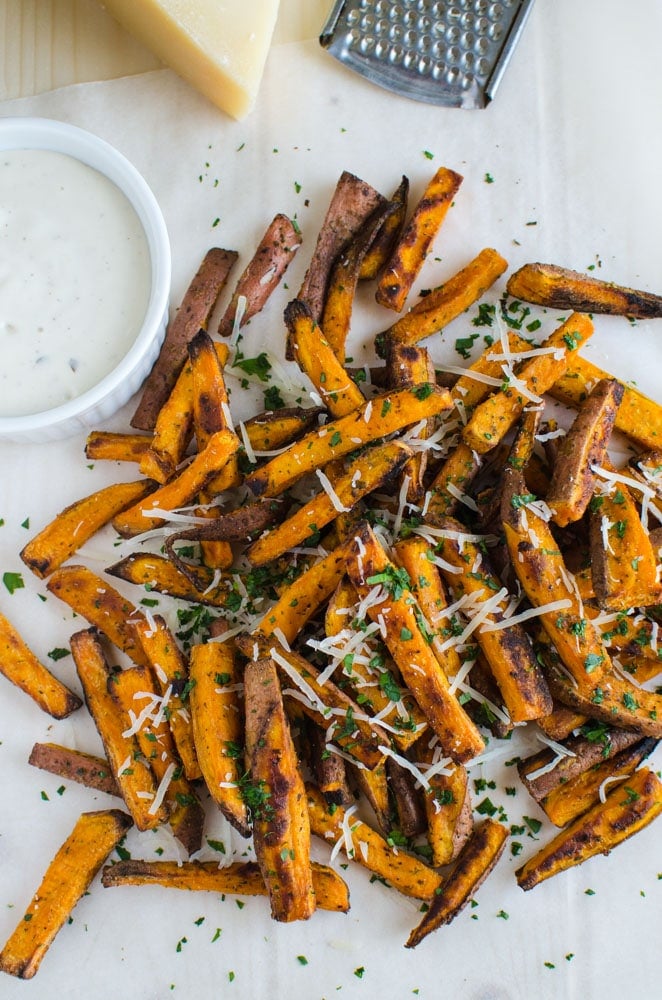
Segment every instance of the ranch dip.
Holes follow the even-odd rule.
[[[150,254],[142,225],[127,198],[107,177],[70,156],[52,151],[30,150],[0,150],[0,416],[22,416],[58,406],[90,389],[117,366],[136,338],[147,309],[150,290]]]

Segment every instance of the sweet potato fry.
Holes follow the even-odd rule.
[[[102,881],[103,887],[153,885],[192,891],[210,891],[223,895],[262,896],[267,895],[267,889],[258,864],[254,862],[235,863],[221,868],[216,862],[181,862],[128,860],[119,862],[102,870]],[[338,912],[349,912],[349,891],[346,884],[339,874],[330,867],[311,861],[313,889],[317,908]]]
[[[317,469],[361,446],[390,435],[410,425],[442,412],[451,406],[449,392],[426,384],[379,395],[348,415],[325,425],[317,431],[310,432],[264,466],[246,477],[245,484],[255,496],[277,496],[304,475]]]
[[[72,651],[80,680],[84,690],[86,703],[97,727],[111,770],[128,811],[139,830],[153,829],[167,819],[167,812],[157,798],[157,790],[151,769],[143,759],[135,736],[125,734],[127,728],[122,714],[115,703],[109,690],[110,672],[99,640],[92,629],[76,632],[71,639]]]
[[[252,789],[260,794],[251,796],[254,846],[259,865],[269,893],[273,919],[285,922],[309,918],[315,910],[315,899],[310,860],[310,825],[303,781],[283,704],[276,665],[270,660],[248,662],[244,676],[246,712],[246,754]]]
[[[204,450],[215,433],[222,430],[233,432],[228,395],[224,380],[223,367],[214,343],[205,331],[201,329],[188,344],[188,352],[191,365],[193,392],[193,426],[199,453]],[[205,494],[200,497],[204,502],[208,497],[238,485],[241,479],[236,451],[218,475],[214,476],[207,485]],[[208,558],[212,553],[205,552],[205,563],[218,567],[219,563]]]
[[[398,830],[407,838],[414,838],[424,833],[427,828],[427,823],[422,792],[417,780],[412,773],[394,758],[387,757],[386,764],[387,780],[395,806]]]
[[[247,807],[241,793],[240,779],[245,772],[243,760],[243,728],[242,703],[239,695],[240,677],[233,643],[229,641],[222,643],[210,642],[193,646],[190,653],[189,676],[191,687],[189,699],[195,746],[198,763],[210,795],[231,824],[244,836],[250,836],[250,823]]]
[[[389,382],[392,387],[398,388],[426,384],[435,385],[435,368],[426,348],[395,344],[389,352],[388,365],[390,372]],[[408,481],[406,496],[408,503],[420,503],[425,493],[425,477],[428,461],[428,454],[424,449],[415,453],[407,463],[401,475],[402,482]],[[418,431],[417,438],[424,440],[433,433],[435,426],[435,418],[428,418],[424,426]]]
[[[365,399],[359,388],[349,375],[338,358],[323,329],[316,324],[306,302],[294,299],[287,305],[285,312],[285,320],[293,359],[297,362],[302,371],[310,379],[332,417],[337,418],[343,417],[365,403]]]
[[[258,458],[263,456],[259,453],[272,451],[287,446],[318,424],[320,415],[324,412],[322,407],[286,407],[273,411],[266,411],[244,422],[244,427],[251,445]]]
[[[49,578],[47,586],[49,591],[69,605],[75,613],[80,615],[97,628],[116,646],[127,654],[137,665],[148,665],[135,630],[135,624],[143,615],[133,604],[94,572],[81,565],[70,565],[54,571]]]
[[[198,453],[177,477],[159,488],[152,494],[146,504],[135,504],[113,519],[113,525],[116,531],[124,537],[130,537],[163,524],[163,519],[152,513],[152,509],[167,511],[184,506],[196,497],[227,464],[239,448],[239,440],[233,431],[223,429],[212,435],[203,451]]]
[[[523,865],[516,873],[518,883],[522,889],[529,890],[548,878],[599,854],[607,854],[626,839],[646,826],[662,812],[662,784],[652,771],[643,766],[624,782],[607,794],[605,803],[600,802],[572,823]]]
[[[132,427],[146,431],[153,430],[160,410],[168,397],[186,360],[188,342],[202,328],[206,328],[217,301],[238,255],[235,251],[212,248],[207,253],[186,292],[179,308],[169,325],[157,360],[144,385],[139,405],[131,421]]]
[[[188,701],[191,687],[188,672],[188,664],[164,618],[160,615],[153,615],[149,621],[143,617],[136,622],[135,629],[162,696],[166,701],[169,726],[187,778],[190,782],[202,777],[195,749],[192,726],[188,708]]]
[[[301,244],[301,235],[290,219],[282,214],[277,214],[269,225],[255,252],[238,281],[229,304],[224,313],[218,328],[218,335],[228,337],[232,333],[236,321],[239,328],[243,327],[252,317],[261,311],[270,296],[280,282]],[[239,313],[240,302],[243,307]]]
[[[623,433],[644,448],[657,449],[662,441],[662,406],[647,397],[631,386],[620,382],[623,386],[623,396],[615,420],[615,428]],[[574,352],[569,359],[567,369],[549,389],[550,394],[560,401],[576,408],[583,402],[595,384],[602,379],[615,377]]]
[[[41,709],[57,719],[65,718],[81,706],[81,699],[58,679],[42,664],[10,622],[0,613],[0,673],[31,697]]]
[[[345,571],[345,552],[343,546],[339,546],[323,558],[314,563],[283,590],[278,600],[269,610],[257,626],[257,630],[265,636],[276,635],[280,631],[289,644],[293,644],[299,633],[308,621],[330,597],[336,589]]]
[[[455,859],[470,836],[473,829],[473,817],[467,770],[460,763],[435,771],[429,770],[440,750],[434,745],[430,745],[432,741],[424,736],[419,742],[414,752],[416,760],[426,764],[428,786],[424,789],[423,798],[427,821],[427,837],[432,853],[432,861],[435,867],[441,867]]]
[[[509,599],[508,593],[492,570],[487,559],[477,544],[463,532],[462,524],[449,518],[440,525],[448,534],[439,548],[442,560],[441,573],[456,600],[469,594],[480,609],[481,625],[473,634],[489,664],[511,719],[516,722],[537,718],[548,713],[552,707],[551,697],[530,641],[522,626],[516,623],[509,625],[504,615]],[[484,607],[487,602],[489,610]]]
[[[603,798],[604,789],[626,780],[655,749],[660,741],[650,738],[645,738],[622,750],[611,758],[598,763],[588,770],[556,786],[541,800],[539,804],[553,824],[559,827],[563,827],[570,823]]]
[[[461,503],[463,496],[467,496],[473,480],[481,468],[481,457],[467,444],[461,441],[450,453],[436,474],[429,487],[429,497],[425,517],[426,522],[434,526],[439,526],[447,516],[454,514]]]
[[[450,690],[449,682],[430,647],[429,628],[416,604],[413,595],[372,530],[365,524],[349,546],[348,575],[360,597],[365,600],[374,587],[380,588],[372,602],[368,601],[367,613],[372,621],[383,622],[384,640],[406,683],[440,742],[445,753],[461,763],[467,761],[483,750],[484,744],[480,734]]]
[[[107,574],[143,587],[146,591],[167,594],[173,597],[199,604],[221,607],[225,606],[233,592],[233,579],[228,576],[216,580],[214,572],[207,567],[197,567],[196,577],[204,576],[206,580],[205,587],[201,590],[196,588],[190,578],[180,571],[166,558],[157,554],[143,553],[135,553],[124,558],[106,569]]]
[[[662,738],[662,696],[638,687],[619,676],[612,670],[591,690],[576,684],[559,665],[551,647],[539,650],[539,656],[544,656],[546,664],[546,676],[553,695],[557,700],[594,719],[604,722],[608,725],[635,730],[643,736]]]
[[[514,384],[509,384],[491,395],[475,409],[462,433],[465,443],[481,454],[493,449],[511,428],[529,401],[520,389],[522,385],[537,398],[547,391],[562,375],[568,364],[568,355],[584,344],[593,332],[593,324],[588,316],[574,312],[542,345],[542,349],[550,349],[552,353],[540,354],[523,362],[517,373]],[[513,382],[512,376],[507,382]]]
[[[91,431],[86,440],[85,454],[88,459],[99,460],[122,461],[140,463],[147,450],[152,446],[152,436],[144,434],[130,434],[106,431]]]
[[[157,796],[162,794],[172,832],[190,855],[201,849],[204,813],[196,792],[183,773],[166,716],[167,707],[158,693],[152,672],[143,667],[133,667],[113,674],[109,690],[118,707],[123,713],[127,730],[133,731],[144,760],[148,762],[158,784]]]
[[[469,264],[427,295],[384,333],[378,342],[393,345],[397,343],[411,346],[441,330],[478,300],[506,270],[508,262],[493,248],[485,248]]]
[[[0,970],[22,979],[30,979],[35,975],[45,954],[78,901],[86,892],[94,877],[109,854],[124,836],[132,824],[130,817],[120,809],[83,813],[47,868],[42,881],[20,922],[0,953]]]
[[[394,441],[366,449],[350,463],[342,474],[332,479],[318,471],[323,490],[286,520],[265,534],[250,546],[246,554],[252,565],[258,566],[270,561],[304,542],[313,534],[332,522],[341,507],[347,511],[368,494],[381,487],[399,472],[412,453],[404,444]]]
[[[348,858],[359,863],[383,879],[404,895],[418,899],[430,900],[442,884],[441,876],[416,858],[399,849],[395,849],[379,834],[355,815],[355,807],[345,810],[340,805],[330,810],[319,791],[309,786],[306,790],[311,829],[315,835],[330,842],[341,841],[343,850]]]
[[[322,314],[330,272],[336,259],[344,247],[358,231],[363,223],[385,199],[375,189],[348,171],[343,171],[339,179],[320,230],[310,264],[297,298],[305,300],[310,308],[314,319],[319,322]],[[291,360],[289,350],[286,356]]]
[[[555,523],[564,527],[582,517],[587,508],[595,487],[596,477],[593,466],[603,464],[617,411],[623,395],[623,387],[615,380],[601,380],[593,390],[581,408],[571,427],[559,445],[553,472],[546,499]]]
[[[379,282],[375,297],[378,303],[397,312],[403,309],[408,294],[424,262],[433,241],[443,222],[463,179],[459,174],[448,168],[441,166],[429,182],[385,267]]]
[[[533,607],[541,609],[540,621],[545,631],[553,642],[578,688],[589,697],[611,668],[611,662],[599,631],[585,615],[569,576],[561,553],[547,523],[531,505],[535,498],[527,492],[522,472],[511,467],[504,469],[502,501],[502,521],[512,566],[523,590]]]
[[[520,760],[517,765],[518,774],[530,795],[540,804],[553,790],[570,782],[594,768],[599,763],[611,760],[619,752],[640,741],[639,734],[631,730],[610,728],[602,724],[589,723],[582,733],[570,737],[559,745],[564,751],[561,756],[556,748],[548,748]]]
[[[398,206],[388,215],[364,257],[360,268],[359,281],[375,279],[393,252],[394,246],[400,235],[405,222],[409,190],[409,179],[404,175],[400,183],[388,201]]]
[[[460,854],[450,875],[444,880],[440,891],[431,901],[429,908],[416,928],[412,931],[406,944],[407,948],[414,948],[431,932],[441,926],[449,923],[460,913],[495,866],[503,852],[508,834],[507,827],[491,819],[486,819],[477,825],[473,833]]]
[[[29,764],[66,779],[75,781],[87,787],[119,797],[120,793],[107,761],[103,758],[77,750],[51,743],[35,743],[28,759]]]
[[[113,484],[75,502],[67,507],[22,549],[20,556],[24,563],[40,578],[44,578],[70,558],[93,535],[122,511],[147,497],[157,485],[149,480],[141,480],[137,482]]]
[[[377,207],[365,221],[359,230],[337,258],[330,273],[321,321],[321,325],[325,336],[340,364],[345,363],[345,342],[350,330],[352,312],[356,288],[359,278],[363,258],[390,216],[398,216],[401,212],[398,203],[385,202]]]
[[[560,310],[570,309],[583,313],[622,315],[640,319],[662,317],[662,297],[648,292],[636,290],[551,264],[531,263],[524,266],[510,276],[507,285],[507,292],[515,298]]]
[[[602,477],[606,474],[598,471],[599,487],[590,503],[589,532],[592,583],[595,599],[603,610],[626,611],[633,607],[653,605],[662,601],[662,587],[659,581],[658,557],[628,486],[622,482],[605,483]],[[606,460],[603,465],[607,475],[613,471]]]

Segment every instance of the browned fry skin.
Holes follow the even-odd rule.
[[[596,479],[593,466],[602,464],[623,393],[623,386],[615,380],[601,380],[581,408],[570,429],[559,445],[557,456],[546,500],[552,511],[554,522],[563,527],[581,518],[587,508],[594,490]]]
[[[401,470],[412,454],[411,450],[397,440],[363,450],[340,475],[326,477],[335,496],[329,495],[328,488],[324,489],[282,523],[256,540],[245,553],[253,566],[262,565],[275,559],[304,542],[312,535],[335,520],[339,504],[348,510],[368,494],[382,487]]]
[[[431,900],[430,907],[417,927],[412,931],[406,944],[409,949],[415,947],[431,932],[441,926],[449,923],[460,913],[495,866],[502,854],[508,834],[507,828],[494,820],[486,819],[477,826],[460,854],[452,871],[444,881],[440,892]]]
[[[323,795],[328,805],[342,805],[347,806],[351,801],[351,796],[347,782],[345,759],[327,750],[325,732],[311,720],[307,720],[307,724],[304,730],[305,743],[309,765],[313,773],[317,786]]]
[[[531,643],[521,625],[514,624],[503,627],[505,609],[509,599],[506,592],[486,616],[482,625],[474,634],[495,678],[511,719],[516,722],[534,719],[549,712],[552,707],[551,697]],[[468,539],[461,523],[448,518],[441,523],[442,527],[455,535],[444,539],[441,553],[443,561],[461,572],[441,567],[442,575],[456,600],[465,594],[471,594],[480,601],[494,599],[502,590],[501,582],[492,571],[488,561],[476,543]]]
[[[93,718],[102,741],[111,770],[127,808],[139,830],[153,829],[168,818],[165,809],[155,803],[156,787],[152,771],[142,757],[136,737],[124,735],[126,729],[125,720],[109,692],[110,674],[99,639],[91,629],[73,634],[71,641],[72,651],[88,708]]]
[[[392,758],[387,758],[386,763],[387,778],[395,803],[399,828],[405,837],[412,838],[425,832],[427,828],[427,823],[421,790],[412,774],[398,762]]]
[[[307,304],[301,300],[295,299],[290,302],[285,310],[284,316],[293,358],[312,382],[329,412],[335,418],[343,417],[366,402],[363,394],[344,368],[327,337],[325,331],[316,324]]]
[[[358,231],[363,223],[378,206],[384,203],[384,198],[375,189],[348,171],[343,171],[337,184],[318,236],[312,259],[297,297],[307,302],[316,321],[320,321],[324,304],[330,272],[334,262],[344,247]],[[289,351],[286,356],[292,361]]]
[[[217,607],[223,607],[233,592],[232,578],[222,578],[216,584],[213,571],[207,567],[198,567],[196,576],[206,578],[202,588],[197,588],[188,576],[175,567],[166,557],[145,553],[136,553],[128,556],[106,569],[108,574],[145,588],[146,591],[161,593],[192,602]]]
[[[132,427],[146,431],[153,430],[160,410],[166,401],[186,360],[188,343],[201,327],[206,329],[211,315],[238,255],[235,251],[212,248],[207,253],[186,292],[179,309],[170,323],[157,360],[143,387],[142,394],[138,407],[131,421]]]
[[[35,743],[29,756],[28,763],[34,766],[66,779],[75,781],[87,787],[116,796],[121,795],[106,759],[80,751],[50,743]]]
[[[226,430],[234,434],[229,407],[229,398],[225,384],[222,361],[211,338],[205,331],[201,329],[188,345],[188,352],[191,363],[193,387],[193,426],[199,452],[203,450],[217,431]],[[206,484],[205,491],[199,495],[202,502],[206,502],[216,494],[238,485],[241,479],[236,450],[218,473]],[[203,558],[208,565],[219,566],[223,560],[225,547],[220,546],[220,553],[205,545],[203,549]]]
[[[150,622],[143,618],[135,624],[137,634],[162,696],[168,698],[167,711],[169,726],[187,778],[192,781],[202,777],[195,749],[192,726],[188,708],[190,687],[187,661],[180,649],[174,636],[162,616],[156,614]]]
[[[351,778],[358,792],[364,796],[374,813],[379,829],[387,838],[393,827],[393,818],[384,758],[382,763],[370,770],[349,765]]]
[[[86,439],[85,454],[88,459],[97,460],[123,461],[140,463],[146,451],[151,447],[152,439],[151,435],[131,434],[103,431],[91,431]]]
[[[662,316],[662,297],[648,292],[636,290],[551,264],[533,263],[523,266],[508,279],[507,292],[518,299],[557,309],[572,309],[578,312],[623,315],[635,318],[656,318]]]
[[[254,254],[238,281],[229,304],[223,315],[218,328],[218,335],[228,337],[233,331],[240,296],[246,301],[239,323],[241,329],[252,317],[262,310],[268,299],[280,282],[301,244],[301,234],[288,217],[282,214],[277,214],[269,225]]]
[[[275,497],[291,486],[307,473],[312,472],[378,438],[386,437],[402,429],[450,408],[451,398],[447,391],[427,384],[385,393],[374,398],[346,416],[327,424],[318,430],[310,432],[264,466],[247,476],[244,483],[255,496]]]
[[[160,715],[160,697],[151,671],[143,667],[133,667],[113,674],[109,689],[111,694],[124,716],[124,723],[127,729],[134,729],[137,742],[143,757],[149,763],[160,789],[162,783],[165,790],[163,800],[167,808],[169,823],[173,833],[190,855],[200,850],[204,821],[204,812],[195,790],[185,777],[165,715]],[[136,729],[136,725],[146,710],[150,713]]]
[[[102,884],[106,887],[129,885],[159,885],[169,888],[191,891],[210,891],[219,894],[231,894],[253,896],[267,896],[267,889],[258,864],[254,862],[236,863],[220,868],[216,862],[180,862],[128,860],[119,862],[102,870]],[[311,866],[314,895],[317,908],[339,912],[349,912],[349,891],[343,878],[330,867],[312,861]]]
[[[588,730],[592,738],[582,735],[570,736],[563,745],[567,752],[553,767],[536,776],[537,771],[550,765],[558,755],[550,748],[518,761],[517,768],[519,776],[531,796],[539,803],[555,788],[568,782],[593,768],[602,761],[608,761],[620,751],[639,741],[641,736],[636,732],[624,729],[610,729],[603,725],[589,723],[593,728]]]
[[[31,697],[41,709],[57,719],[65,718],[82,705],[81,699],[71,691],[42,664],[10,622],[0,613],[0,673]]]
[[[559,827],[565,826],[581,815],[599,801],[605,781],[609,783],[605,787],[614,788],[616,783],[625,781],[653,751],[659,745],[659,740],[652,738],[645,738],[621,751],[612,758],[602,761],[587,771],[555,787],[540,801],[540,805],[552,823]]]
[[[441,330],[464,312],[486,292],[507,268],[507,261],[494,249],[485,248],[465,267],[427,295],[383,334],[379,336],[378,344],[382,342],[392,345],[396,343],[412,345]]]
[[[371,528],[365,524],[351,543],[347,569],[349,577],[362,599],[377,585],[382,585],[384,596],[367,608],[367,612],[372,621],[383,621],[385,634],[384,641],[397,665],[404,680],[439,740],[446,754],[461,762],[467,761],[483,750],[484,742],[478,730],[450,690],[449,682],[433,652],[428,639],[430,629],[417,606],[410,589],[402,583],[397,570]]]
[[[542,348],[551,348],[552,352],[530,358],[523,361],[516,374],[517,379],[526,384],[529,392],[540,398],[559,378],[569,363],[569,355],[575,353],[593,334],[593,323],[587,315],[574,313],[543,342]],[[462,432],[463,439],[472,448],[482,454],[496,447],[515,423],[529,401],[516,385],[507,384],[486,398],[473,412]]]
[[[607,854],[616,846],[646,826],[662,812],[662,784],[654,773],[644,766],[607,794],[605,803],[600,802],[559,833],[553,840],[530,859],[515,873],[521,889],[528,890],[550,877],[599,854]]]
[[[233,644],[229,641],[221,643],[211,642],[193,646],[190,653],[189,676],[191,687],[189,699],[197,759],[206,785],[214,801],[232,825],[246,838],[250,833],[250,821],[247,808],[240,789],[240,779],[244,773],[243,730],[243,717],[242,704],[238,689],[241,679]]]
[[[157,485],[151,480],[141,480],[137,482],[113,484],[77,501],[66,508],[23,548],[20,554],[22,560],[37,576],[44,578],[68,559],[99,530],[125,509],[148,496]]]
[[[339,838],[343,840],[343,849],[350,859],[357,862],[387,881],[394,888],[405,895],[417,899],[430,900],[438,890],[442,881],[441,876],[418,859],[400,849],[395,849],[378,833],[351,812],[339,806],[330,811],[324,799],[318,790],[308,786],[306,790],[312,832],[332,846]],[[347,817],[352,843],[347,844],[344,837],[344,824]]]
[[[546,521],[527,505],[532,498],[527,491],[522,472],[508,466],[503,473],[502,507],[502,521],[512,566],[524,592],[532,606],[540,608],[561,601],[565,602],[565,607],[543,612],[540,616],[540,622],[555,646],[580,691],[588,697],[611,669],[611,662],[600,632],[587,618],[570,582],[563,558],[556,541]]]
[[[370,280],[376,278],[382,268],[391,255],[395,244],[399,237],[405,222],[409,190],[409,179],[405,175],[389,200],[398,207],[388,215],[363,259],[359,275],[359,280]]]
[[[448,168],[440,167],[428,184],[384,269],[375,297],[378,303],[397,312],[402,310],[412,285],[424,262],[434,239],[443,222],[463,179],[460,175]]]
[[[309,918],[315,910],[315,899],[310,860],[310,827],[303,781],[283,704],[276,666],[271,659],[247,663],[244,676],[246,715],[246,752],[252,788],[257,793],[252,796],[253,837],[256,854],[269,894],[273,919],[286,922]]]
[[[135,623],[142,618],[142,614],[132,603],[96,574],[82,565],[70,565],[56,570],[49,578],[47,586],[49,591],[69,605],[73,611],[85,618],[91,625],[97,627],[115,646],[124,651],[137,665],[147,665],[147,661],[136,634]]]
[[[183,460],[193,434],[193,387],[191,363],[187,356],[186,360],[170,393],[158,412],[154,426],[151,445],[142,456],[139,467],[142,474],[162,484],[170,480]]]
[[[59,849],[45,872],[43,879],[20,922],[0,953],[0,970],[22,979],[30,979],[35,975],[45,954],[78,901],[84,895],[104,861],[132,825],[130,817],[120,810],[109,810],[81,814],[70,835]]]
[[[336,357],[342,365],[345,361],[345,342],[350,330],[353,304],[363,258],[390,216],[398,216],[401,207],[396,203],[385,202],[375,209],[349,244],[336,259],[329,278],[321,323],[325,335]]]

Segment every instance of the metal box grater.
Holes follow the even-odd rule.
[[[492,100],[533,4],[533,0],[455,0],[448,2],[436,0],[336,0],[320,36],[320,43],[336,58],[371,81],[402,96],[432,104],[465,109],[483,108]]]

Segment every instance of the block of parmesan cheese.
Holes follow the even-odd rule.
[[[129,31],[165,63],[223,110],[238,120],[246,116],[253,107],[259,88],[278,12],[279,0],[103,0],[103,6]]]

